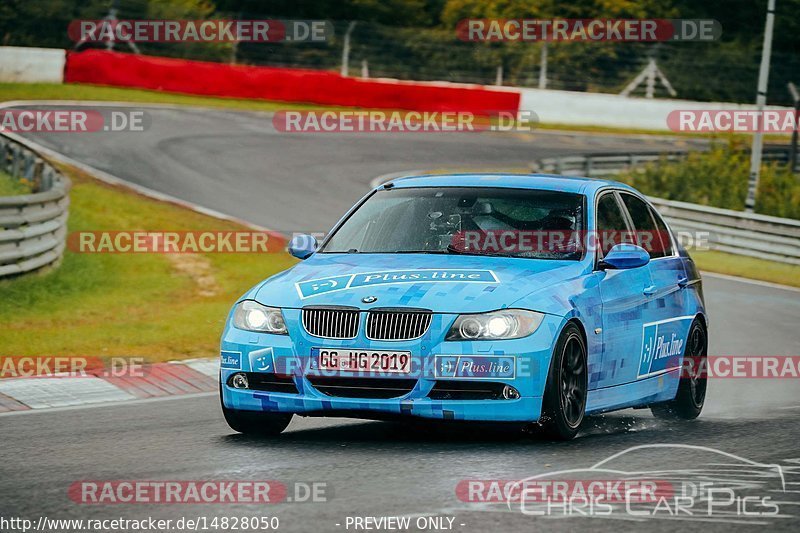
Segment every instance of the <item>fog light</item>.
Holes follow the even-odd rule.
[[[512,400],[519,399],[520,395],[518,391],[513,387],[506,385],[502,391],[502,397],[507,400]]]
[[[249,385],[246,374],[242,373],[235,373],[231,378],[229,382],[233,388],[238,389],[248,389]]]

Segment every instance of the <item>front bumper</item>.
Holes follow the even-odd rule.
[[[299,310],[283,310],[290,335],[273,335],[242,331],[227,325],[221,343],[222,358],[221,381],[222,401],[227,408],[246,411],[285,412],[304,415],[347,414],[369,418],[405,416],[439,419],[508,422],[529,422],[538,420],[541,415],[543,395],[554,344],[564,323],[564,318],[547,315],[537,331],[531,336],[521,339],[498,341],[451,342],[440,341],[457,315],[436,314],[428,331],[422,338],[408,341],[370,341],[361,334],[353,340],[335,340],[312,337],[301,327]],[[325,393],[313,385],[320,380],[311,368],[310,352],[313,347],[391,351],[398,350],[410,351],[413,362],[411,375],[380,377],[388,380],[401,378],[415,380],[407,393],[388,399],[369,398]],[[517,399],[437,399],[429,397],[437,383],[448,385],[457,381],[510,385],[520,393]],[[464,377],[442,373],[441,362],[451,360],[445,356],[472,356],[487,361],[495,360],[513,361],[513,372]],[[290,373],[289,380],[296,392],[279,392],[232,388],[227,379],[236,372]]]

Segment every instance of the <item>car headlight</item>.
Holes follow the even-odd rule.
[[[538,328],[544,318],[543,314],[532,311],[515,309],[509,309],[480,314],[467,314],[459,315],[451,327],[445,340],[454,341],[516,339],[530,335]]]
[[[233,315],[233,324],[236,328],[249,331],[270,333],[275,334],[287,334],[287,328],[282,314],[279,308],[268,307],[251,300],[246,300],[238,303],[235,307]]]

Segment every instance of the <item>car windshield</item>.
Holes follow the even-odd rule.
[[[582,195],[547,190],[464,187],[383,188],[368,198],[335,232],[319,253],[440,253],[506,256],[545,259],[578,260],[583,256],[577,235],[584,229],[584,203]]]

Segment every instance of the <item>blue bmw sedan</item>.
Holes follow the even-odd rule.
[[[319,245],[311,235],[293,238],[288,251],[302,261],[258,284],[240,298],[230,312],[221,341],[220,397],[229,427],[242,433],[277,434],[287,427],[292,416],[346,416],[367,418],[422,417],[427,419],[535,423],[555,439],[571,439],[577,434],[585,415],[632,407],[648,407],[659,417],[693,419],[699,415],[705,399],[706,379],[684,371],[684,360],[706,357],[708,324],[697,267],[653,206],[635,189],[613,181],[545,175],[455,174],[405,177],[374,188],[341,219]]]

